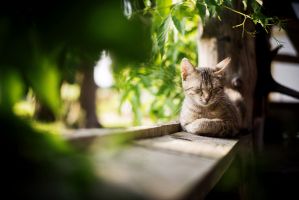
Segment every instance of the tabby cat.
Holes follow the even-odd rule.
[[[181,63],[182,84],[185,96],[182,107],[180,117],[180,122],[183,129],[188,132],[196,134],[217,137],[226,137],[235,136],[240,128],[240,120],[241,118],[237,108],[231,99],[233,95],[238,95],[227,89],[224,86],[225,71],[231,60],[229,57],[219,63],[213,68],[206,68],[204,67],[194,68],[188,59],[184,58]]]

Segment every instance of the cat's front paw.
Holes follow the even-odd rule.
[[[220,124],[223,122],[221,119],[217,119],[199,118],[201,119],[197,119],[188,125],[186,127],[187,132],[194,133],[192,134],[210,135],[212,134],[213,135],[219,132],[221,128],[219,125]]]
[[[206,134],[212,132],[210,131],[214,131],[210,128],[212,128],[211,126],[211,122],[213,122],[213,119],[203,118],[199,118],[201,119],[197,119],[196,122],[195,121],[198,130],[197,131],[198,134]]]
[[[185,127],[188,133],[189,132],[194,134],[198,134],[205,133],[207,132],[208,123],[212,120],[205,118],[199,118],[201,119],[196,119],[196,120],[189,124]]]

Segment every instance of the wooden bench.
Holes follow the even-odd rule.
[[[195,135],[181,131],[179,123],[171,123],[158,126],[111,130],[93,129],[77,130],[65,136],[73,145],[79,148],[90,148],[92,159],[98,176],[103,180],[110,185],[114,185],[140,197],[148,199],[186,199],[196,197],[196,199],[200,199],[204,198],[220,179],[242,148],[250,143],[249,136],[245,136],[240,139],[225,139],[206,137]],[[120,148],[109,148],[109,144],[119,138],[123,140],[133,139],[131,143]]]

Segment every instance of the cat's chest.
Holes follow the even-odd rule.
[[[220,117],[222,112],[220,112],[222,111],[216,108],[200,108],[199,110],[201,111],[197,114],[199,114],[199,117],[209,118],[213,119],[211,118],[218,118]]]
[[[195,118],[211,118],[209,119],[218,118],[222,116],[222,114],[221,109],[220,109],[216,107],[207,107],[191,106],[193,107],[189,107],[188,112],[189,110],[189,115],[193,116]]]

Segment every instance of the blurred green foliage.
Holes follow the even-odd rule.
[[[0,144],[2,159],[1,176],[4,183],[3,188],[3,194],[12,199],[67,199],[71,200],[76,199],[92,199],[93,189],[94,184],[99,184],[96,179],[86,156],[73,150],[63,141],[57,135],[49,134],[33,129],[28,122],[9,114],[0,116],[1,126],[1,134],[2,138]]]
[[[13,199],[90,199],[94,192],[101,192],[101,187],[94,187],[99,184],[95,177],[88,159],[83,153],[72,150],[58,134],[54,135],[35,127],[32,122],[20,118],[14,114],[16,104],[25,98],[28,91],[32,91],[36,98],[53,111],[56,116],[60,116],[61,108],[60,86],[63,80],[71,81],[74,73],[82,62],[95,63],[103,50],[108,50],[117,64],[122,65],[132,62],[139,62],[148,57],[151,48],[150,31],[150,22],[148,18],[133,17],[129,19],[123,14],[122,1],[118,0],[60,1],[56,0],[36,1],[20,1],[12,0],[1,4],[0,9],[0,115],[1,141],[2,163],[4,167],[1,171],[4,184],[4,196],[8,196]]]
[[[116,86],[122,93],[121,104],[127,101],[132,105],[134,116],[134,125],[140,124],[141,119],[146,113],[154,120],[165,121],[170,119],[178,114],[183,96],[181,89],[179,63],[183,57],[187,57],[195,61],[197,57],[196,42],[197,27],[199,20],[198,14],[196,15],[191,1],[186,1],[182,3],[172,4],[172,1],[156,1],[155,4],[151,3],[144,3],[148,6],[144,8],[144,14],[150,14],[152,17],[152,22],[151,37],[153,42],[153,46],[150,60],[135,67],[130,66],[122,69],[121,73],[116,73]],[[150,106],[145,108],[142,106],[142,97],[145,91],[151,95],[146,97],[149,102]],[[134,14],[140,15],[137,9]]]
[[[101,51],[105,49],[109,51],[117,63],[126,63],[132,61],[136,62],[144,60],[149,54],[148,53],[151,47],[150,36],[150,22],[145,18],[132,17],[129,21],[123,14],[121,1],[102,0],[76,1],[67,0],[63,1],[48,0],[42,2],[30,0],[32,1],[10,1],[0,7],[0,59],[1,75],[7,78],[1,78],[1,85],[3,88],[0,92],[0,103],[1,108],[11,108],[11,104],[20,97],[21,87],[25,93],[28,87],[32,88],[39,100],[58,114],[60,101],[59,94],[61,79],[65,76],[63,72],[70,70],[77,67],[82,59],[88,62],[95,62],[98,58]],[[5,91],[5,88],[12,88],[7,85],[8,82],[13,87],[19,87],[18,91]]]

